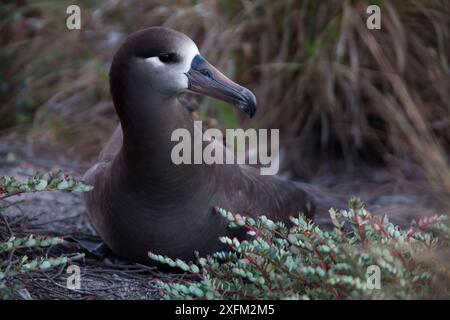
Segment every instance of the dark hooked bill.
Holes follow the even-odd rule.
[[[228,78],[201,56],[198,54],[193,59],[190,70],[186,74],[188,78],[189,82],[188,88],[192,91],[216,98],[234,105],[251,117],[256,113],[256,97],[251,91],[246,88],[239,85]]]

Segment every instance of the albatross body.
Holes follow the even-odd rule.
[[[218,239],[222,235],[242,237],[239,231],[227,229],[227,221],[214,211],[217,206],[232,212],[250,216],[265,215],[272,219],[284,221],[301,212],[312,218],[314,207],[312,198],[293,183],[273,176],[261,176],[259,170],[248,166],[235,164],[222,165],[218,164],[175,165],[171,159],[171,151],[176,142],[171,141],[172,131],[181,128],[187,129],[194,137],[194,131],[202,129],[195,126],[191,113],[178,102],[177,95],[183,92],[189,91],[211,96],[234,105],[252,117],[256,108],[256,99],[251,92],[228,79],[210,64],[200,55],[194,42],[184,34],[167,28],[155,27],[142,30],[128,36],[114,57],[110,72],[110,86],[115,108],[121,123],[115,131],[101,153],[97,163],[86,172],[84,179],[95,188],[85,195],[87,213],[91,222],[108,247],[120,257],[145,264],[152,264],[148,256],[148,251],[176,258],[191,260],[196,250],[202,255],[225,249]],[[225,152],[231,152],[223,146]]]

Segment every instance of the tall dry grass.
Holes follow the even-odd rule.
[[[183,31],[194,39],[205,56],[228,74],[255,91],[259,101],[256,125],[280,129],[286,153],[286,166],[300,176],[311,176],[325,164],[342,168],[351,168],[366,162],[386,165],[399,174],[420,173],[427,177],[435,189],[446,197],[450,194],[449,148],[450,142],[450,3],[444,0],[350,1],[283,0],[279,1],[158,1],[106,1],[94,6],[90,1],[82,2],[82,31],[67,31],[64,25],[66,1],[25,1],[1,5],[1,90],[0,128],[7,133],[16,132],[22,127],[32,146],[56,146],[74,156],[85,159],[94,156],[116,122],[108,91],[107,73],[111,57],[123,36],[137,29],[155,25],[163,25]],[[379,4],[382,9],[382,30],[368,30],[365,25],[365,10],[369,2]],[[206,100],[204,111],[222,121],[238,118],[242,124],[250,125],[230,108],[213,108],[214,104]]]

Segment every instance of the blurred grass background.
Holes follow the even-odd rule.
[[[310,178],[325,166],[338,171],[354,169],[362,164],[385,166],[400,177],[407,177],[411,172],[424,176],[429,183],[428,187],[438,193],[443,201],[449,203],[450,185],[450,2],[444,0],[342,1],[290,0],[272,1],[262,0],[162,1],[158,0],[92,1],[22,1],[1,1],[0,9],[0,135],[26,140],[34,153],[61,153],[77,161],[92,160],[117,123],[108,88],[108,74],[111,58],[124,36],[141,28],[160,25],[174,28],[187,34],[197,43],[203,55],[226,74],[255,92],[259,105],[256,119],[249,122],[232,108],[215,100],[203,99],[200,117],[214,118],[221,127],[252,126],[279,128],[285,155],[284,168],[303,178]],[[71,3],[81,6],[82,30],[69,32],[66,27],[66,9]],[[382,30],[367,30],[365,23],[368,4],[378,4],[381,8]]]

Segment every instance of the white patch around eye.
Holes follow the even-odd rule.
[[[192,62],[194,58],[199,52],[197,47],[194,42],[190,41],[185,41],[182,46],[178,48],[177,52],[181,58],[181,61],[174,63],[165,63],[160,60],[158,56],[150,57],[144,59],[144,62],[149,65],[151,65],[153,70],[158,70],[158,73],[163,73],[157,76],[161,76],[160,84],[167,87],[174,88],[179,91],[188,89],[188,80],[186,73],[190,70]]]
[[[188,72],[190,69],[192,62],[192,61],[197,54],[199,54],[199,51],[197,47],[194,42],[189,42],[183,47],[184,65],[184,72]]]
[[[145,59],[146,63],[148,63],[157,68],[160,68],[164,66],[165,64],[159,59],[160,58],[156,56],[154,57],[150,57]]]

